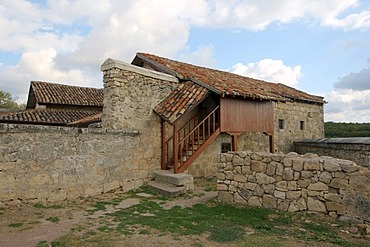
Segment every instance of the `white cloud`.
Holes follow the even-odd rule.
[[[0,68],[1,79],[0,88],[10,88],[15,95],[23,93],[30,80],[61,80],[92,85],[101,79],[99,68],[107,57],[130,61],[139,50],[173,58],[179,53],[179,58],[202,65],[211,66],[215,63],[213,56],[213,46],[190,47],[191,52],[185,52],[189,36],[189,30],[194,26],[210,28],[225,28],[255,30],[262,30],[272,23],[286,23],[296,20],[303,20],[308,23],[318,23],[325,26],[347,30],[370,28],[369,11],[355,12],[360,3],[356,0],[274,0],[258,1],[236,0],[176,0],[149,1],[145,0],[98,0],[94,1],[84,0],[66,0],[62,1],[50,0],[43,5],[24,0],[3,0],[0,4],[0,52],[11,52],[23,55],[16,66],[8,66],[5,61],[0,61],[5,64]],[[265,80],[280,82],[295,86],[300,73],[299,65],[291,68],[276,60],[266,60],[244,67],[239,65],[234,68]],[[344,14],[351,10],[351,14]]]
[[[365,68],[360,71],[355,73],[351,73],[342,77],[335,85],[336,88],[341,89],[339,88],[347,89],[360,90],[358,91],[365,90],[370,90],[370,68]]]
[[[360,91],[354,91],[350,89],[346,89],[342,90],[335,90],[331,92],[324,95],[325,99],[328,103],[325,107],[325,121],[348,122],[370,122],[370,90]]]
[[[16,66],[5,66],[0,72],[0,78],[5,78],[5,84],[1,85],[1,89],[10,92],[17,92],[17,97],[22,101],[26,101],[30,81],[34,80],[54,82],[59,82],[70,85],[91,86],[93,81],[85,75],[84,75],[82,71],[77,69],[65,71],[59,70],[55,67],[54,59],[56,55],[56,51],[53,49],[47,49],[36,52],[24,52],[19,62]],[[96,87],[102,87],[102,83],[96,83]]]
[[[283,61],[279,60],[268,59],[264,59],[255,63],[249,63],[248,65],[244,65],[240,63],[238,63],[231,67],[228,71],[245,76],[257,79],[265,80],[266,81],[285,84],[289,86],[297,86],[299,77],[302,76],[301,71],[301,66],[298,65],[294,67],[291,67],[284,65]]]

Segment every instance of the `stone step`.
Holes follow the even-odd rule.
[[[186,188],[183,186],[179,187],[171,184],[158,182],[156,181],[150,181],[148,184],[148,186],[156,191],[161,194],[164,195],[171,197],[175,197],[185,193],[186,192]]]
[[[191,191],[193,188],[193,179],[192,175],[183,173],[174,174],[173,170],[158,170],[153,172],[155,177],[155,181],[158,182],[171,184],[177,186],[182,186],[186,187],[186,190],[190,189]]]

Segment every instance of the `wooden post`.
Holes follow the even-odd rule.
[[[166,164],[166,153],[169,151],[167,150],[166,149],[166,130],[165,121],[161,120],[161,168],[162,170],[166,170],[167,169]]]
[[[237,144],[237,135],[233,135],[231,136],[232,138],[232,151],[238,151]]]
[[[178,138],[177,127],[175,123],[173,126],[173,154],[174,170],[175,175],[178,171]]]
[[[269,145],[270,153],[275,153],[275,147],[274,138],[274,134],[270,134],[272,135],[269,135]]]

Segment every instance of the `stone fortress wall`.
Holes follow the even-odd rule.
[[[229,203],[277,209],[290,212],[307,211],[325,213],[336,218],[370,223],[370,169],[356,165],[353,161],[344,160],[313,154],[299,155],[295,153],[281,154],[246,152],[232,152],[220,155],[220,162],[218,163],[217,184],[220,200]]]
[[[311,153],[315,153],[322,156],[329,156],[338,158],[343,159],[347,159],[352,161],[361,166],[370,168],[370,138],[366,137],[358,137],[356,138],[332,138],[312,139],[299,141],[294,143],[294,151],[300,154]]]
[[[31,201],[60,201],[92,196],[118,189],[125,191],[131,190],[139,187],[151,176],[149,167],[140,160],[154,156],[149,152],[143,152],[141,146],[144,139],[138,131],[121,131],[98,129],[79,129],[75,128],[27,125],[0,124],[0,201],[7,202],[18,200]]]

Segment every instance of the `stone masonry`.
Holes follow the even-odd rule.
[[[146,152],[140,146],[142,135],[136,131],[109,130],[103,129],[81,129],[64,127],[0,124],[0,201],[7,203],[13,200],[38,201],[60,201],[92,196],[118,189],[126,191],[138,188],[151,177],[151,172],[155,168],[142,161],[151,158],[154,154]]]
[[[221,154],[217,173],[219,197],[221,201],[229,203],[270,208],[291,212],[302,211],[325,213],[335,218],[370,223],[370,169],[358,166],[354,162],[313,154],[299,155],[295,153],[281,154],[259,153],[245,151],[243,152],[230,152],[226,154]]]
[[[311,153],[315,153],[320,155],[329,156],[342,159],[348,159],[363,167],[370,167],[370,138],[366,137],[359,137],[355,138],[333,138],[311,139],[294,142],[294,151],[300,154]]]

